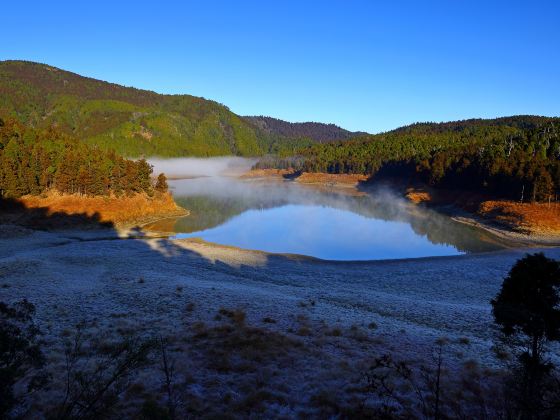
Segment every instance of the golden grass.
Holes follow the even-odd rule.
[[[412,202],[412,203],[417,204],[424,202],[428,202],[432,200],[432,196],[428,192],[420,190],[418,190],[410,188],[411,189],[408,189],[406,194],[406,198]]]
[[[52,192],[39,196],[24,196],[18,200],[27,208],[40,208],[47,209],[47,216],[55,213],[82,214],[91,217],[99,217],[99,222],[111,222],[115,224],[123,224],[141,221],[156,217],[163,217],[183,215],[187,212],[175,203],[170,193],[157,194],[153,197],[149,197],[145,194],[138,194],[128,197],[101,196],[89,197],[76,194],[69,195]]]
[[[293,179],[297,182],[309,184],[332,184],[355,185],[368,179],[369,176],[357,174],[341,174],[319,173],[304,172],[296,176],[294,170],[288,169],[254,169],[240,176],[243,178],[256,178],[277,177],[284,178],[285,175],[294,175]]]
[[[486,217],[490,217],[498,221],[514,228],[532,233],[545,234],[560,234],[560,203],[520,203],[509,201],[485,201],[480,204],[478,213]]]
[[[356,185],[360,182],[366,181],[369,177],[365,175],[355,174],[340,174],[318,173],[313,173],[305,172],[295,179],[297,182],[306,183],[330,183],[335,184]]]
[[[293,173],[293,170],[283,169],[253,169],[241,175],[241,178],[254,178],[275,177],[282,177],[285,175]]]

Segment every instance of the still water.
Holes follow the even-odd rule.
[[[338,189],[306,186],[290,181],[251,180],[223,177],[204,177],[171,181],[170,186],[177,202],[192,213],[188,216],[154,223],[147,228],[177,233],[175,238],[201,238],[207,241],[243,248],[279,253],[293,253],[333,260],[366,260],[442,256],[497,250],[506,246],[494,236],[482,230],[455,222],[445,215],[412,204],[385,189],[378,188],[359,192],[349,188]]]

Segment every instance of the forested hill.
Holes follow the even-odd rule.
[[[555,123],[559,118],[553,118],[541,116],[522,115],[513,116],[490,119],[471,119],[438,123],[428,122],[417,123],[397,128],[388,133],[406,133],[410,134],[431,133],[443,133],[453,131],[462,131],[475,129],[483,127],[510,127],[523,130],[527,130],[536,129],[540,126],[549,122]]]
[[[350,173],[364,173],[374,177],[390,176],[420,180],[435,186],[473,190],[511,199],[541,201],[556,200],[560,195],[560,118],[533,116],[515,116],[488,120],[476,119],[444,123],[418,123],[385,133],[360,137],[342,142],[319,144],[300,150],[298,158],[293,160],[298,169],[311,172]],[[278,166],[290,166],[290,161],[283,160],[271,164]]]
[[[255,155],[268,151],[267,139],[259,136],[255,129],[222,105],[205,99],[187,95],[161,95],[153,92],[122,86],[84,77],[46,65],[19,61],[0,61],[0,117],[15,117],[25,124],[38,128],[44,128],[55,125],[58,129],[84,141],[129,156],[151,155],[172,156],[194,155],[201,156],[224,155]]]
[[[244,118],[265,132],[289,138],[306,138],[321,143],[349,139],[349,138],[368,134],[363,132],[352,132],[344,129],[334,124],[329,124],[313,122],[303,122],[293,123],[270,117],[262,116],[248,116]]]
[[[69,194],[80,194],[84,196],[97,196],[146,194],[151,197],[155,191],[164,192],[168,189],[165,177],[162,173],[155,184],[152,179],[152,167],[143,159],[136,161],[125,159],[111,151],[103,151],[80,141],[51,127],[40,130],[23,125],[15,119],[0,120],[0,200],[5,197],[16,198],[29,194],[36,195],[51,191]]]
[[[26,125],[39,129],[55,126],[58,131],[66,133],[87,143],[131,157],[156,155],[163,156],[206,156],[229,155],[254,156],[269,153],[287,154],[299,147],[313,143],[309,139],[289,138],[265,130],[231,112],[226,106],[213,101],[188,95],[164,95],[149,91],[126,87],[82,76],[47,65],[21,61],[1,61],[0,66],[0,118],[15,118]]]

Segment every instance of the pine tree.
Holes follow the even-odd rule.
[[[81,165],[78,170],[77,179],[76,178],[78,188],[78,192],[81,194],[87,195],[88,193],[88,187],[90,187],[91,178],[89,172],[85,166]]]
[[[159,193],[164,193],[168,191],[168,186],[167,179],[164,173],[160,173],[157,178],[156,184],[155,187],[156,191],[161,192]]]
[[[111,170],[110,179],[110,187],[117,197],[118,196],[122,195],[123,191],[123,179],[124,169],[122,165],[122,161],[118,160],[113,166]]]
[[[154,194],[151,178],[152,168],[145,159],[136,162],[125,159],[113,152],[107,152],[88,146],[53,129],[38,131],[28,127],[26,128],[13,120],[0,120],[0,196],[19,197],[25,194],[38,194],[52,187],[62,193],[79,193],[89,195],[106,195],[111,192],[120,195],[125,188],[128,194],[144,192]]]
[[[153,167],[144,159],[141,159],[136,162],[138,174],[138,184],[140,191],[146,192],[149,196],[153,193],[151,181],[151,175],[153,171]]]

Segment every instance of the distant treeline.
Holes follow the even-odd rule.
[[[368,174],[377,177],[389,176],[416,179],[438,187],[474,190],[500,197],[517,200],[546,201],[556,199],[560,192],[560,118],[553,118],[530,116],[517,116],[490,120],[469,120],[447,123],[419,123],[382,134],[360,137],[350,141],[315,145],[299,151],[299,158],[292,160],[282,159],[274,163],[270,161],[260,163],[259,167],[285,167],[293,163],[294,169],[311,172],[352,173]]]
[[[303,122],[293,123],[270,117],[264,116],[248,116],[243,118],[255,125],[263,131],[292,139],[309,139],[315,142],[326,142],[349,139],[349,138],[367,134],[362,132],[352,132],[344,129],[334,124],[329,124],[313,122]]]
[[[164,175],[160,176],[155,186],[151,183],[152,168],[144,158],[137,161],[125,159],[111,151],[106,151],[90,146],[52,128],[39,130],[24,126],[14,119],[0,119],[0,197],[19,197],[29,194],[39,194],[49,190],[56,190],[62,193],[77,193],[87,195],[96,195],[146,193],[152,196],[154,189],[164,192],[167,188]]]

